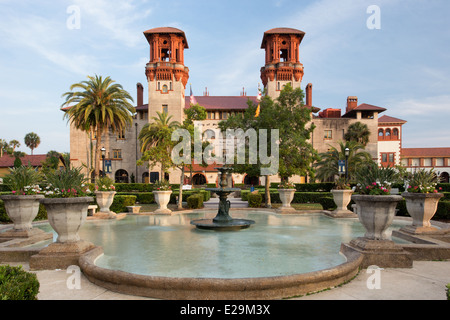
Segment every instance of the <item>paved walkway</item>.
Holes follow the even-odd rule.
[[[450,281],[450,261],[416,261],[413,268],[403,269],[384,269],[379,272],[379,282],[373,280],[376,275],[375,273],[368,273],[366,269],[362,270],[357,277],[350,282],[342,286],[310,295],[296,298],[292,300],[446,300],[446,286]],[[76,274],[67,270],[48,270],[46,271],[31,271],[37,274],[40,285],[39,300],[153,300],[146,298],[119,294],[95,285],[90,282],[81,273],[79,282],[74,281]],[[28,264],[24,263],[23,268],[29,270]]]

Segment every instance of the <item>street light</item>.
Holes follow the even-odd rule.
[[[105,177],[106,176],[105,171],[105,164],[106,150],[103,146],[101,149],[102,163],[102,177]]]
[[[346,184],[348,181],[348,161],[350,150],[349,148],[346,148],[345,151],[346,164],[345,162],[346,169],[345,171],[346,177]]]

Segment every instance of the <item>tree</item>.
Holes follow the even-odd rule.
[[[313,163],[319,159],[317,153],[309,141],[315,126],[308,126],[311,119],[311,110],[303,105],[304,93],[300,88],[294,89],[288,83],[281,92],[279,97],[274,101],[269,97],[265,95],[260,104],[260,113],[258,117],[255,117],[257,106],[249,100],[249,107],[245,112],[243,117],[233,116],[220,124],[222,130],[229,128],[239,128],[246,130],[252,128],[258,131],[265,129],[268,134],[268,141],[271,141],[271,129],[279,129],[279,159],[278,173],[283,182],[293,175],[309,176],[313,178],[314,172]],[[238,172],[244,171],[251,175],[257,175],[254,170],[270,166],[259,163],[256,165],[251,165],[247,164],[234,166]],[[269,175],[266,175],[266,207],[270,207]]]
[[[348,128],[348,130],[344,137],[345,141],[353,141],[357,142],[361,144],[365,147],[368,144],[370,136],[370,130],[369,130],[367,125],[360,122],[358,122],[351,124]]]
[[[9,153],[11,153],[12,154],[15,150],[16,148],[20,147],[21,144],[20,143],[18,140],[11,140],[9,143],[9,149],[10,147]]]
[[[364,151],[364,147],[362,144],[355,141],[348,141],[346,142],[340,141],[338,148],[330,146],[330,151],[319,154],[320,161],[316,163],[317,170],[316,171],[316,178],[321,181],[328,181],[333,179],[340,174],[339,173],[338,160],[346,160],[345,149],[349,148],[348,164],[347,168],[348,172],[348,177],[350,181],[354,180],[356,171],[358,167],[364,166],[372,162],[371,156],[368,152]]]
[[[26,134],[24,138],[24,141],[26,146],[31,149],[31,155],[33,155],[33,150],[38,147],[41,141],[40,142],[40,138],[36,133],[32,132],[29,132],[31,133]]]
[[[171,152],[174,146],[174,142],[171,141],[172,132],[176,129],[180,127],[180,123],[176,121],[171,121],[172,117],[163,111],[163,113],[157,112],[157,117],[152,117],[153,122],[145,124],[138,136],[140,143],[142,155],[141,159],[137,161],[139,165],[149,161],[149,166],[153,167],[160,163],[161,169],[161,174],[160,181],[164,180],[164,175],[169,168],[174,166],[171,157]]]
[[[99,177],[100,159],[100,150],[102,146],[102,135],[109,129],[114,133],[120,132],[132,125],[132,116],[135,112],[135,108],[130,104],[133,100],[129,93],[109,77],[95,76],[88,76],[88,80],[73,84],[70,88],[71,91],[63,94],[66,100],[61,106],[70,106],[70,109],[65,113],[64,118],[67,118],[75,128],[90,133],[94,133],[96,137],[95,151],[94,172],[95,177]]]
[[[3,139],[0,139],[0,158],[4,156],[2,155],[7,152],[9,145],[7,141]]]

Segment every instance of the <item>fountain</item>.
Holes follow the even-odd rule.
[[[207,188],[206,190],[215,193],[219,196],[219,207],[217,216],[213,219],[204,219],[191,221],[191,224],[196,226],[199,229],[203,229],[219,231],[233,231],[247,228],[251,225],[255,223],[253,220],[239,219],[233,219],[229,214],[230,206],[230,202],[227,198],[230,193],[241,190],[238,188],[228,188],[228,178],[233,170],[233,168],[227,167],[222,167],[220,168],[215,168],[220,172],[219,177],[219,184],[220,188]]]

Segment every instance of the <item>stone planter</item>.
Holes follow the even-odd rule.
[[[167,191],[153,191],[155,201],[158,205],[158,209],[154,212],[157,214],[171,214],[172,212],[167,206],[170,200],[170,197],[172,193],[171,189]]]
[[[103,218],[107,218],[114,219],[117,217],[116,213],[110,211],[110,207],[114,201],[114,197],[116,193],[115,191],[96,191],[95,193],[96,197],[96,201],[99,207],[99,211],[94,214],[94,216],[100,216]]]
[[[352,190],[339,190],[335,189],[337,190],[330,190],[333,195],[333,199],[337,207],[337,209],[332,212],[331,212],[330,216],[337,217],[347,218],[348,217],[356,217],[356,214],[351,211],[347,208],[349,203],[350,203],[353,192]]]
[[[439,232],[439,229],[431,226],[430,220],[432,219],[436,212],[439,200],[444,196],[440,193],[415,193],[405,192],[401,194],[405,198],[407,210],[410,215],[413,219],[412,226],[408,226],[401,229],[401,231],[404,231],[415,234],[428,233],[434,233]]]
[[[32,223],[39,211],[39,200],[45,197],[42,195],[5,195],[0,197],[0,199],[3,200],[7,215],[13,222],[14,226],[12,230],[0,233],[0,238],[28,238],[45,232],[41,230],[33,228]]]
[[[356,212],[361,223],[365,227],[366,231],[365,238],[372,240],[387,240],[386,232],[387,228],[391,225],[396,213],[396,207],[398,202],[402,200],[402,197],[398,195],[352,195],[351,199],[353,199],[356,205]]]
[[[281,212],[281,213],[285,212],[294,211],[296,210],[291,206],[292,199],[293,200],[296,189],[278,189],[279,194],[282,205],[277,211]]]
[[[58,235],[56,242],[41,250],[39,254],[35,255],[30,258],[30,268],[34,270],[59,268],[63,269],[71,265],[77,265],[79,257],[85,252],[93,248],[94,244],[80,239],[78,232],[80,228],[85,221],[87,216],[88,205],[94,200],[92,197],[80,197],[78,198],[49,198],[41,199],[40,202],[46,206],[49,223]]]
[[[350,240],[350,243],[341,245],[341,252],[357,252],[363,254],[363,260],[361,264],[362,269],[374,265],[383,268],[411,268],[414,263],[410,254],[404,250],[402,246],[395,243],[387,237],[386,232],[387,228],[391,225],[396,213],[396,206],[403,198],[399,195],[351,195],[355,203],[355,208],[360,221],[366,230],[365,236]]]

